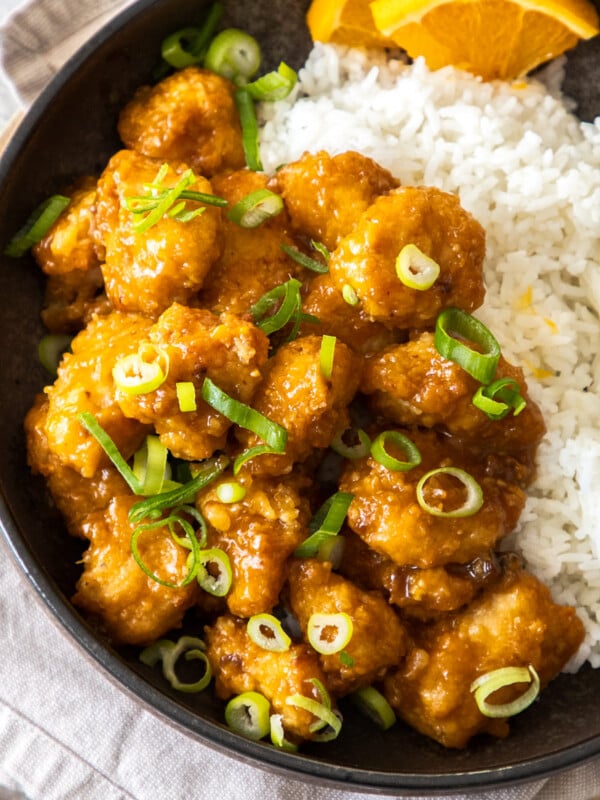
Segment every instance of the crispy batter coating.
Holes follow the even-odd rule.
[[[206,276],[199,300],[201,305],[218,313],[225,311],[240,314],[247,314],[251,306],[266,292],[296,275],[300,271],[295,262],[287,256],[281,248],[281,244],[294,245],[289,233],[289,218],[285,210],[255,228],[245,228],[232,221],[223,212],[223,253]],[[211,181],[215,195],[227,199],[231,208],[250,193],[267,188],[268,178],[263,174],[244,169],[215,176]]]
[[[307,284],[302,304],[302,311],[317,318],[318,322],[304,323],[301,327],[301,334],[333,335],[356,352],[365,355],[373,354],[396,341],[397,332],[369,318],[359,306],[351,306],[344,299],[340,290],[333,282],[328,274],[314,276]]]
[[[420,619],[430,619],[442,614],[459,609],[471,601],[477,593],[500,577],[501,571],[499,563],[493,553],[486,553],[474,559],[468,564],[449,564],[441,567],[421,568],[414,566],[399,566],[387,557],[372,549],[358,536],[350,531],[345,531],[343,537],[343,552],[339,569],[342,574],[363,588],[383,591],[389,602],[402,609],[403,616]]]
[[[207,70],[192,66],[175,72],[153,87],[147,86],[140,88],[120,115],[118,126],[119,134],[127,147],[155,159],[186,162],[198,173],[209,177],[220,171],[243,168],[245,162],[239,118],[233,98],[235,87],[230,81]]]
[[[527,405],[519,415],[510,414],[500,420],[492,420],[472,403],[472,399],[480,384],[457,364],[442,357],[435,347],[433,334],[424,332],[409,342],[389,347],[366,362],[362,392],[371,395],[371,407],[376,412],[400,425],[416,425],[439,428],[459,437],[471,447],[528,460],[528,453],[534,453],[545,432],[545,426],[540,409],[527,393],[527,387],[522,370],[501,358],[494,379],[511,378],[517,381]]]
[[[308,500],[301,495],[307,481],[296,478],[275,479],[242,477],[239,482],[246,488],[246,496],[237,503],[222,503],[217,496],[218,485],[233,480],[230,473],[201,492],[196,503],[209,525],[209,546],[224,550],[229,557],[233,573],[232,586],[227,595],[227,605],[232,614],[243,617],[270,611],[277,605],[284,582],[287,559],[308,534],[310,511]]]
[[[206,628],[207,654],[214,672],[217,695],[224,700],[247,691],[258,691],[270,701],[273,713],[281,714],[284,730],[303,739],[311,739],[315,736],[309,729],[317,720],[310,712],[286,703],[287,698],[297,694],[322,702],[317,686],[311,681],[316,680],[325,685],[325,678],[316,653],[310,646],[303,644],[292,644],[288,650],[283,652],[270,652],[251,641],[246,629],[246,621],[228,615],[219,618],[213,626]]]
[[[583,626],[572,607],[555,605],[548,589],[530,574],[516,568],[508,571],[499,583],[481,595],[461,612],[439,620],[432,625],[415,628],[415,644],[401,668],[386,678],[384,686],[387,699],[397,712],[414,727],[447,747],[463,748],[472,736],[484,732],[500,737],[507,736],[509,729],[507,720],[490,718],[481,714],[470,691],[471,683],[481,675],[503,667],[532,665],[538,673],[543,687],[558,674],[583,641]],[[521,684],[505,688],[491,696],[489,702],[509,703],[527,688]]]
[[[347,579],[333,572],[330,563],[309,559],[293,561],[289,574],[289,600],[291,609],[297,618],[305,638],[309,620],[313,614],[326,614],[345,613],[351,618],[353,627],[352,637],[344,649],[350,660],[342,660],[339,653],[319,656],[327,681],[326,686],[338,697],[382,679],[388,669],[399,664],[408,647],[408,636],[396,613],[380,594],[363,590]]]
[[[269,419],[283,426],[288,434],[286,450],[284,455],[261,455],[248,462],[245,468],[256,474],[282,475],[290,472],[294,463],[303,461],[310,456],[315,448],[327,448],[337,432],[345,430],[350,422],[347,407],[354,395],[360,381],[361,359],[340,341],[336,343],[331,380],[324,378],[320,364],[321,336],[305,336],[282,346],[268,362],[263,379],[254,398],[253,407]],[[238,428],[235,435],[245,448],[253,447],[262,443],[256,435]]]
[[[56,275],[50,275],[46,283],[44,302],[41,317],[44,324],[51,333],[73,333],[83,329],[94,316],[106,314],[113,310],[113,306],[104,292],[104,279],[100,265],[86,270],[74,270]]]
[[[130,545],[134,528],[129,521],[128,512],[138,498],[132,496],[114,498],[105,511],[90,514],[82,527],[83,535],[90,540],[90,546],[83,556],[84,570],[77,584],[73,602],[99,622],[113,642],[141,645],[149,644],[172,629],[180,626],[185,611],[193,605],[200,589],[195,581],[181,588],[173,588],[162,585],[145,574],[134,560]],[[188,574],[187,561],[189,551],[174,542],[167,526],[144,531],[138,540],[140,553],[146,566],[163,580],[179,586]]]
[[[378,196],[385,194],[399,185],[399,181],[373,160],[354,151],[350,151],[332,156],[322,150],[315,154],[305,152],[299,160],[286,165],[277,172],[276,183],[284,199],[295,229],[300,233],[325,245],[328,249],[333,250],[344,236],[353,229],[359,217]]]
[[[355,291],[365,313],[374,319],[401,328],[422,328],[432,325],[440,312],[451,305],[469,311],[476,309],[483,302],[484,292],[482,268],[485,251],[485,232],[479,223],[462,208],[457,196],[429,187],[401,187],[377,199],[363,214],[353,229],[340,243],[330,258],[330,272],[333,280],[340,290],[348,283]],[[396,260],[403,247],[410,244],[414,245],[440,265],[440,274],[433,286],[425,291],[409,288],[396,276]]]
[[[498,477],[487,474],[484,462],[471,456],[461,448],[453,448],[448,440],[432,431],[428,432],[412,431],[409,435],[421,453],[421,464],[406,472],[389,470],[370,456],[350,463],[342,474],[340,489],[355,495],[348,512],[348,524],[373,549],[387,556],[400,566],[437,567],[453,562],[466,563],[495,546],[516,525],[526,497],[520,488]],[[416,494],[416,485],[425,472],[442,467],[452,466],[465,470],[476,480],[482,489],[484,501],[481,509],[471,516],[442,518],[430,514],[419,505]],[[462,506],[464,499],[464,489],[454,477],[439,476],[429,479],[427,486],[427,501],[448,510]]]
[[[147,332],[152,322],[141,316],[113,312],[108,315],[94,318],[74,339],[71,345],[72,352],[64,355],[54,384],[45,389],[49,403],[43,430],[49,450],[61,463],[74,469],[87,478],[94,476],[97,468],[109,464],[108,459],[101,447],[79,422],[79,413],[90,412],[114,441],[126,459],[139,447],[148,430],[145,425],[124,415],[116,400],[112,369],[119,358],[135,351],[137,343]]]
[[[204,378],[208,377],[224,391],[243,403],[249,403],[261,378],[261,370],[267,359],[268,341],[265,335],[250,322],[230,314],[224,314],[219,317],[204,309],[195,309],[175,303],[163,313],[138,344],[145,340],[164,349],[170,359],[167,378],[155,391],[131,396],[117,389],[117,402],[126,416],[154,426],[162,442],[176,457],[192,460],[207,458],[223,446],[231,423],[202,400],[200,393]],[[191,382],[195,386],[197,411],[180,411],[176,385],[180,382]]]
[[[121,150],[113,156],[98,181],[97,221],[98,231],[106,250],[106,258],[102,268],[107,294],[116,309],[139,312],[156,317],[173,302],[189,302],[200,288],[206,274],[221,252],[220,212],[216,207],[206,206],[201,214],[183,224],[174,218],[164,215],[144,233],[137,233],[134,229],[135,215],[126,206],[126,201],[130,198],[148,195],[146,186],[154,181],[162,163],[130,150]],[[171,161],[163,185],[172,188],[188,167],[185,163]],[[212,187],[205,178],[198,177],[189,189],[193,191],[212,194]]]

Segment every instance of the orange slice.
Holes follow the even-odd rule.
[[[431,70],[450,65],[467,70],[488,80],[496,78],[511,79],[521,77],[538,65],[560,55],[577,44],[580,39],[589,39],[598,33],[598,14],[589,0],[374,0],[370,4],[375,24],[383,36],[391,38],[412,57],[423,56]]]
[[[393,41],[382,34],[375,27],[368,0],[321,0],[313,0],[307,14],[307,22],[313,41],[329,42],[351,46],[374,47],[396,47]]]

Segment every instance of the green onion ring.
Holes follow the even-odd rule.
[[[270,735],[272,744],[278,748],[288,752],[295,752],[298,750],[298,746],[285,737],[285,731],[283,725],[283,718],[281,714],[272,714],[270,717]]]
[[[283,629],[280,621],[271,614],[266,613],[262,613],[251,616],[247,623],[247,631],[250,638],[257,645],[266,650],[273,652],[284,652],[290,649],[291,643],[291,639]]]
[[[267,336],[283,328],[297,314],[300,301],[301,282],[295,279],[291,279],[277,286],[267,292],[252,305],[250,309],[255,325],[260,328]],[[280,299],[281,303],[277,311],[273,314],[268,314],[276,305]]]
[[[66,334],[48,334],[41,339],[38,345],[38,357],[40,362],[49,374],[56,378],[58,371],[58,367],[64,353],[69,351],[74,336]]]
[[[349,284],[344,284],[342,288],[342,295],[344,302],[345,302],[352,307],[356,307],[360,301],[358,296],[354,288]]]
[[[237,476],[244,465],[252,459],[260,455],[269,454],[280,454],[278,451],[267,445],[259,445],[245,450],[234,459],[233,466],[233,472],[234,476]]]
[[[199,565],[196,576],[199,584],[205,591],[214,596],[219,597],[225,597],[231,588],[233,576],[230,560],[226,552],[218,548],[201,549],[198,554],[198,563]],[[216,566],[218,571],[216,575],[209,571],[208,565]]]
[[[216,494],[219,501],[225,504],[230,504],[240,502],[246,495],[246,488],[236,481],[227,481],[219,484],[216,489]]]
[[[313,613],[308,620],[306,632],[309,644],[319,653],[323,655],[329,655],[337,653],[345,649],[352,637],[353,631],[353,620],[346,612],[328,613]]]
[[[169,640],[160,640],[143,650],[140,654],[140,661],[148,666],[153,667],[160,660],[162,664],[162,670],[165,678],[175,690],[187,693],[196,693],[205,689],[210,683],[212,676],[212,668],[205,652],[206,646],[202,640],[196,637],[188,636],[183,636],[175,643]],[[192,683],[182,682],[177,676],[175,669],[176,662],[183,653],[186,660],[199,660],[203,662],[204,668],[204,673],[200,679]]]
[[[166,588],[177,589],[183,588],[193,581],[198,571],[200,548],[192,526],[184,519],[176,515],[172,515],[151,522],[137,525],[132,534],[130,542],[130,547],[132,555],[137,564],[147,577]],[[143,560],[139,551],[138,540],[143,533],[162,527],[168,527],[172,538],[180,544],[180,539],[174,533],[174,528],[177,524],[184,530],[185,538],[191,549],[191,562],[188,566],[188,573],[181,582],[177,584],[161,578],[150,570]]]
[[[182,413],[189,413],[197,410],[196,395],[195,384],[191,381],[180,381],[175,384],[177,398],[179,409]]]
[[[29,217],[25,223],[11,239],[4,249],[4,255],[15,258],[21,257],[32,247],[43,239],[72,200],[68,197],[57,194],[50,197],[40,204]]]
[[[371,441],[367,433],[362,428],[350,428],[337,434],[330,444],[331,449],[339,455],[345,458],[354,460],[364,457],[369,454],[371,447]],[[343,438],[350,434],[354,436],[359,440],[355,445],[347,445]]]
[[[262,188],[248,194],[233,206],[227,213],[229,219],[244,228],[248,229],[257,227],[266,221],[278,215],[284,208],[282,197],[266,188]]]
[[[243,85],[256,74],[260,67],[262,56],[260,47],[256,39],[249,34],[236,28],[227,28],[216,35],[212,40],[205,55],[204,67],[232,81],[238,85]]]
[[[500,345],[491,332],[485,325],[468,313],[460,309],[451,307],[442,312],[437,318],[435,329],[434,341],[437,351],[445,358],[461,366],[464,370],[481,383],[488,384],[494,376],[501,353]],[[481,348],[483,353],[473,349],[461,339],[470,341]]]
[[[350,695],[350,699],[357,708],[383,730],[389,729],[396,721],[396,715],[392,708],[384,696],[374,686],[366,686],[357,690]]]
[[[484,501],[483,493],[480,485],[469,473],[462,469],[453,467],[441,467],[425,473],[418,482],[416,489],[417,500],[421,508],[433,516],[445,518],[461,518],[475,515],[481,508]],[[468,493],[463,506],[451,511],[445,511],[429,504],[425,499],[424,494],[425,484],[433,477],[440,474],[446,474],[454,477],[462,483]]]
[[[324,742],[333,740],[339,735],[342,725],[342,721],[340,713],[332,710],[325,705],[313,699],[300,694],[294,694],[286,698],[286,704],[307,711],[317,718],[318,722],[310,726],[309,730],[313,733],[320,730],[327,725],[332,731],[313,736],[313,740]]]
[[[337,337],[330,335],[323,335],[321,339],[320,352],[320,357],[319,361],[320,365],[320,370],[322,375],[326,381],[331,381],[332,375]]]
[[[118,389],[128,395],[134,396],[155,391],[164,383],[168,375],[169,367],[169,357],[167,351],[163,348],[148,342],[141,344],[137,352],[124,356],[117,360],[112,370],[112,377]]]
[[[397,257],[395,265],[397,275],[401,282],[409,288],[420,291],[425,291],[432,287],[440,275],[440,265],[424,253],[415,244],[407,244],[402,249]]]
[[[388,430],[379,434],[373,441],[371,445],[370,454],[375,460],[387,469],[391,471],[409,471],[421,463],[421,455],[415,444],[406,436],[398,431]],[[387,452],[386,447],[389,440],[401,449],[406,453],[408,460],[402,461],[392,456]]]
[[[282,251],[298,264],[316,273],[322,274],[329,273],[329,266],[301,252],[298,248],[282,243],[280,246]],[[319,248],[315,248],[321,252]]]
[[[497,669],[478,677],[470,686],[470,690],[480,711],[484,716],[492,718],[504,718],[516,715],[529,706],[538,696],[540,689],[540,681],[539,676],[532,664],[527,667],[506,667]],[[517,699],[509,703],[495,705],[487,702],[487,698],[498,689],[517,683],[530,683],[529,688]]]
[[[217,1],[211,7],[202,28],[185,28],[170,35],[163,42],[161,48],[162,58],[171,66],[178,69],[194,64],[202,62],[208,45],[214,35],[223,12],[223,5]]]
[[[141,448],[134,454],[133,471],[141,486],[141,495],[158,495],[162,490],[164,484],[167,464],[168,450],[162,443],[157,435],[151,435],[147,436]]]
[[[486,386],[480,386],[473,396],[472,401],[473,405],[484,413],[492,420],[500,420],[509,414],[512,407],[514,417],[520,414],[526,406],[526,402],[521,393],[518,381],[511,378],[501,378]]]
[[[262,694],[252,691],[248,691],[233,698],[229,701],[225,709],[225,721],[230,728],[237,733],[252,740],[258,741],[270,732],[270,703]]]
[[[276,71],[272,71],[262,76],[250,83],[246,84],[245,88],[250,93],[254,100],[265,102],[276,102],[285,99],[291,92],[297,83],[298,77],[297,72],[282,61]]]
[[[269,446],[279,453],[284,453],[287,441],[287,431],[280,425],[272,421],[249,406],[231,397],[222,390],[207,377],[203,382],[202,391],[202,396],[205,402],[232,422],[250,431],[259,437]]]
[[[242,132],[242,143],[247,166],[250,170],[257,171],[263,171],[263,167],[260,155],[259,146],[259,132],[255,109],[253,100],[249,93],[242,88],[236,91],[234,97],[235,103],[238,110]]]
[[[301,558],[308,558],[316,556],[321,546],[332,537],[338,534],[343,524],[350,505],[355,496],[351,493],[336,492],[325,501],[313,517],[309,525],[310,535],[294,552],[294,556]]]

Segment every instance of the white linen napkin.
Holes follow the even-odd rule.
[[[0,630],[0,800],[172,800],[220,798],[224,800],[374,800],[375,796],[309,784],[253,767],[211,749],[157,717],[107,677],[57,625],[20,572],[3,542],[0,546],[0,607],[2,611]],[[18,103],[1,88],[14,87],[23,108],[31,102],[69,56],[95,29],[132,0],[30,0],[0,26],[4,74],[0,74],[0,126],[5,128]],[[595,762],[561,774],[551,779],[485,793],[486,800],[590,800],[600,796],[600,763]],[[15,8],[19,0],[0,0],[0,22],[10,6]],[[484,800],[475,794],[447,796],[447,800]]]

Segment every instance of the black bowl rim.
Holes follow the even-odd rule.
[[[457,790],[472,792],[540,780],[586,762],[600,755],[600,735],[559,751],[503,767],[460,772],[444,773],[428,776],[418,773],[391,773],[338,765],[301,754],[288,753],[261,743],[255,743],[186,709],[155,688],[109,651],[83,622],[71,604],[61,596],[22,537],[2,492],[0,496],[0,530],[16,564],[36,594],[51,619],[125,693],[180,731],[229,756],[237,757],[255,767],[275,771],[283,776],[363,792],[396,793],[403,790],[413,796]],[[0,186],[4,183],[13,161],[27,142],[55,96],[90,57],[118,31],[149,8],[160,4],[165,0],[136,0],[105,23],[62,66],[27,110],[10,139],[0,159]]]

